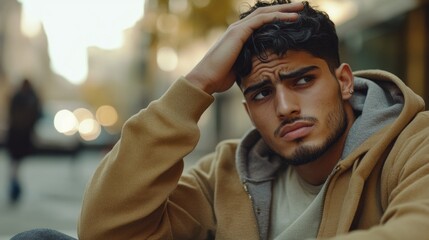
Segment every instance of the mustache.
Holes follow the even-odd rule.
[[[274,132],[274,136],[279,136],[280,132],[284,125],[291,124],[297,121],[304,121],[313,123],[317,123],[319,121],[314,117],[304,116],[302,117],[298,117],[288,118],[284,119],[276,129]]]

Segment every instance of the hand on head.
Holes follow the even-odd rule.
[[[260,7],[244,18],[230,25],[223,35],[206,54],[203,58],[186,76],[189,81],[209,94],[226,91],[234,84],[235,78],[232,68],[245,42],[255,30],[267,23],[274,21],[294,21],[298,19],[298,12],[302,10],[305,6],[300,2],[296,3],[289,3],[264,7]]]

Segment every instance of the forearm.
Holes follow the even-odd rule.
[[[84,199],[79,226],[80,239],[93,239],[110,238],[131,239],[135,237],[147,237],[153,229],[153,225],[158,225],[162,214],[162,207],[169,195],[174,190],[181,175],[183,166],[182,158],[190,152],[196,146],[199,136],[197,122],[202,113],[213,101],[212,97],[198,90],[185,80],[181,79],[176,83],[159,100],[152,103],[145,109],[128,120],[124,126],[121,139],[100,164],[87,188]]]

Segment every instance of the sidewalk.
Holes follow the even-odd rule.
[[[83,151],[74,159],[69,156],[40,156],[27,158],[23,163],[20,170],[23,190],[21,201],[14,205],[10,205],[7,198],[8,184],[8,157],[3,148],[0,150],[0,240],[10,239],[16,233],[35,228],[49,228],[58,230],[71,236],[76,237],[76,224],[80,210],[83,193],[85,186],[99,162],[103,158],[104,153],[97,151]]]

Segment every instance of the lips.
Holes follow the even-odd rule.
[[[312,130],[315,124],[307,122],[299,121],[293,123],[284,125],[280,130],[279,135],[279,137],[287,141],[292,141],[307,136]]]

